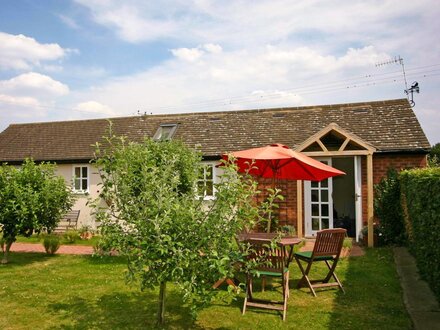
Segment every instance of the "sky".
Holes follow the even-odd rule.
[[[421,92],[414,94],[414,110],[431,144],[440,143],[440,0],[403,1],[399,0],[326,1],[306,0],[231,0],[216,1],[202,0],[171,0],[157,1],[135,0],[0,0],[0,131],[12,123],[52,121],[154,114],[221,111],[361,102],[402,98],[407,97],[404,91],[417,81]]]

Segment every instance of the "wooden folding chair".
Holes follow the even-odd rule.
[[[253,269],[247,271],[246,278],[246,295],[243,307],[243,314],[245,314],[247,306],[282,311],[282,318],[284,322],[286,316],[288,295],[289,289],[288,285],[289,279],[289,271],[287,265],[288,254],[284,246],[280,246],[272,247],[270,239],[249,239],[244,242],[244,244],[250,244],[250,253],[248,256],[248,261],[254,261],[258,265]],[[255,270],[261,276],[280,277],[282,280],[282,289],[283,301],[278,301],[258,299],[253,297],[253,280],[255,275],[256,277]]]
[[[334,229],[328,229],[318,232],[313,251],[299,252],[295,253],[295,259],[303,275],[298,284],[298,288],[305,286],[306,283],[315,297],[316,297],[316,293],[314,289],[316,288],[337,286],[345,293],[341,283],[335,273],[335,269],[337,265],[340,255],[344,239],[346,235],[346,229],[338,228]],[[327,274],[323,279],[315,280],[310,280],[309,274],[312,264],[323,260],[326,264],[329,270]],[[305,269],[300,261],[308,262]],[[337,282],[329,282],[332,277]]]

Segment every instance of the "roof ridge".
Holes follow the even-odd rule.
[[[328,104],[300,106],[281,107],[273,108],[250,109],[238,110],[209,111],[193,112],[187,112],[163,114],[152,114],[128,116],[97,118],[84,119],[44,121],[40,122],[18,123],[13,123],[8,126],[38,125],[49,124],[69,123],[76,122],[106,121],[149,117],[171,117],[186,116],[209,115],[215,116],[221,114],[247,113],[254,112],[273,112],[291,110],[295,110],[299,111],[304,110],[320,110],[338,108],[343,107],[347,108],[355,106],[370,105],[382,104],[384,105],[405,102],[409,101],[405,98],[401,98],[399,99],[395,99],[375,101],[368,101],[349,103]]]

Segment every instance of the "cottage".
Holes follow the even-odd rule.
[[[212,187],[217,178],[219,169],[215,166],[223,153],[267,145],[273,143],[281,143],[346,172],[345,176],[332,178],[319,182],[307,182],[286,181],[278,183],[287,199],[279,206],[279,225],[287,224],[295,226],[300,236],[313,236],[321,229],[332,227],[346,227],[350,236],[358,238],[361,228],[373,220],[373,185],[379,182],[390,166],[397,169],[426,166],[426,158],[430,145],[407,99],[392,100],[346,104],[238,111],[138,116],[112,119],[115,133],[137,142],[146,136],[160,140],[170,138],[183,140],[190,147],[198,148],[202,151],[206,168],[203,180],[206,187],[204,199],[215,199],[215,192]],[[94,225],[94,221],[86,204],[88,198],[96,198],[99,194],[99,176],[96,169],[89,162],[93,158],[94,144],[102,138],[108,127],[108,121],[104,119],[22,124],[12,124],[0,134],[0,162],[19,165],[25,158],[30,157],[37,161],[57,162],[59,172],[72,186],[79,197],[74,208],[81,210],[79,225]],[[261,180],[262,185],[270,183]]]

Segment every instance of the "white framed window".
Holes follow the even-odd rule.
[[[90,170],[88,165],[74,165],[73,168],[73,173],[72,177],[73,185],[73,191],[77,193],[88,193],[89,191],[90,175]]]
[[[198,196],[206,200],[215,199],[216,166],[215,168],[216,163],[212,162],[203,162],[201,166],[200,171],[198,183]]]

